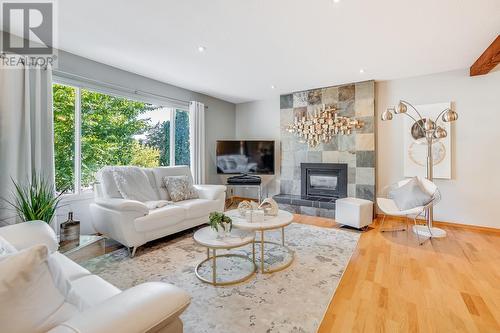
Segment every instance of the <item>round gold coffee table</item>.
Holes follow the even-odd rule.
[[[221,238],[214,230],[209,227],[205,227],[196,231],[193,237],[196,243],[207,248],[207,258],[198,264],[195,269],[195,275],[202,281],[217,286],[230,285],[239,283],[247,280],[257,271],[257,267],[255,263],[255,247],[254,243],[255,237],[255,233],[239,229],[233,229],[229,235]],[[217,259],[222,257],[232,257],[241,258],[251,262],[254,269],[250,273],[239,279],[228,281],[217,281]],[[252,259],[244,255],[228,253],[228,254],[217,255],[215,251],[222,249],[229,250],[247,245],[248,244],[252,244]],[[205,263],[211,261],[212,261],[212,281],[201,276],[199,272],[200,267]],[[210,250],[212,250],[212,256],[210,256]]]
[[[253,242],[260,244],[260,269],[261,273],[271,273],[283,270],[284,269],[291,265],[295,257],[295,252],[287,246],[285,244],[285,228],[293,222],[293,214],[283,210],[279,210],[277,216],[264,216],[264,222],[249,222],[238,213],[240,212],[236,209],[225,212],[226,215],[230,216],[233,222],[233,227],[243,230],[260,233],[260,239]],[[291,258],[278,267],[265,270],[264,265],[264,261],[265,245],[266,243],[280,246],[287,251]],[[264,235],[265,231],[275,230],[277,229],[281,229],[281,243],[266,241]]]

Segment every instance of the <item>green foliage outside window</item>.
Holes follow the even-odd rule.
[[[190,165],[190,159],[189,120],[189,116],[188,112],[181,111],[177,111],[175,117],[175,148],[175,165]]]
[[[143,134],[149,129],[148,119],[139,119],[140,115],[154,108],[150,105],[140,102],[86,90],[82,90],[81,95],[81,139],[82,161],[82,188],[90,188],[95,180],[95,173],[105,165],[131,165],[134,157],[140,150],[133,136]],[[148,167],[159,165],[149,165],[141,163]]]
[[[170,121],[165,121],[163,122],[159,122],[155,125],[150,128],[146,137],[145,144],[151,147],[156,147],[159,151],[160,154],[159,159],[159,166],[166,166],[170,165]]]
[[[165,166],[170,165],[170,121],[165,121],[152,125],[149,118],[143,119],[145,113],[158,108],[158,106],[87,90],[81,88],[81,160],[82,188],[89,188],[95,180],[95,173],[102,167],[106,165],[134,165],[145,167]],[[74,192],[74,188],[75,114],[75,98],[76,88],[62,85],[53,84],[54,133],[54,139],[56,174],[56,190],[68,189]],[[184,164],[189,165],[189,120],[188,113],[177,111],[176,116],[175,160],[177,164]],[[144,140],[137,140],[135,136],[145,136]]]
[[[67,188],[69,192],[74,192],[74,147],[75,142],[74,127],[75,92],[75,88],[61,85],[54,85],[53,90],[54,131],[54,149],[56,172],[56,188],[59,192]]]

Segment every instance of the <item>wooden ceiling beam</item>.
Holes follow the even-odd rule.
[[[500,63],[500,34],[483,53],[470,68],[470,76],[484,75],[490,72],[496,65]]]

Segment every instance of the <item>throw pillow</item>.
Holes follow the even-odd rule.
[[[399,210],[407,210],[426,205],[432,200],[432,196],[424,190],[417,177],[413,177],[409,182],[402,186],[389,192],[389,198],[394,201]]]
[[[45,245],[38,245],[6,256],[0,263],[0,310],[1,331],[14,333],[29,332],[45,332],[65,321],[79,311],[75,306],[66,301],[65,296],[57,287],[54,281],[48,264],[49,250]]]
[[[148,177],[144,171],[137,167],[122,167],[113,169],[113,176],[117,187],[123,198],[131,200],[136,200],[141,202],[154,201],[159,200],[157,193],[151,184]]]
[[[195,189],[190,180],[189,177],[184,175],[185,176],[170,176],[164,177],[164,183],[166,187],[171,200],[175,202],[185,200],[191,199],[195,199],[199,197],[197,190]]]

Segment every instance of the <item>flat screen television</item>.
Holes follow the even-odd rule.
[[[240,141],[232,140],[217,140],[216,154],[217,174],[260,174],[265,175],[274,174],[275,170],[275,141],[245,140]]]

